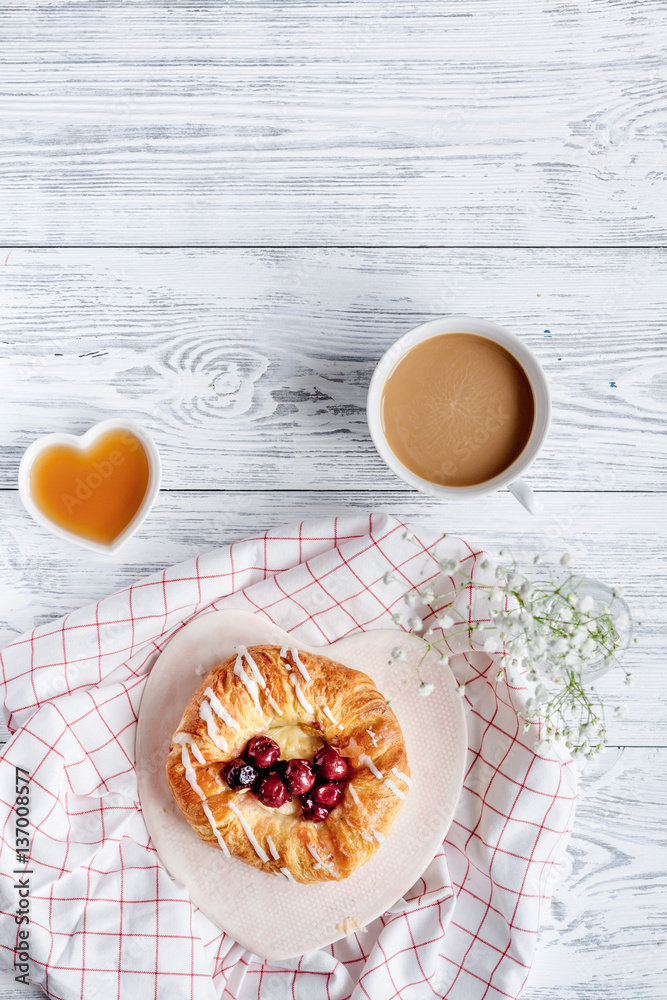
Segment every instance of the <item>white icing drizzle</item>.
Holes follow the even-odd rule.
[[[195,773],[191,763],[186,742],[182,742],[182,761],[186,778],[193,789],[199,796],[202,801],[203,810],[212,829],[219,845],[226,857],[231,857],[229,850],[215,823],[214,818],[207,803],[206,797],[197,783]],[[189,734],[177,734],[186,738]],[[191,744],[194,748],[195,744]]]
[[[270,693],[266,692],[267,699],[269,703],[274,710],[277,714],[282,716],[282,711]]]
[[[361,836],[364,841],[372,843],[373,842],[373,838],[364,831],[360,831]]]
[[[237,731],[240,731],[240,725],[227,711],[222,705],[210,687],[205,688],[205,695],[208,699],[213,710],[225,724]]]
[[[314,867],[317,870],[323,868],[331,874],[334,874],[334,867],[327,859],[321,858],[311,844],[306,844],[307,848],[312,857],[318,862]],[[330,859],[330,855],[326,857]]]
[[[288,676],[295,689],[297,697],[304,709],[309,713],[313,714],[313,708],[305,698],[299,684],[296,674],[293,672]]]
[[[291,651],[293,662],[301,674],[305,682],[308,683],[312,680],[307,669],[300,659],[297,648],[292,646]]]
[[[203,700],[200,706],[199,713],[201,719],[206,722],[208,735],[212,742],[223,752],[228,752],[228,745],[216,727],[213,717],[213,710],[210,703],[206,700]]]
[[[215,835],[219,845],[226,857],[231,857],[230,852],[221,834],[217,827],[213,816],[205,800],[202,804],[204,812]]]
[[[377,769],[372,760],[369,756],[363,754],[358,756],[358,760],[360,764],[368,767],[376,778],[380,780],[383,778],[383,774]]]
[[[322,710],[331,722],[339,728],[343,728],[341,724],[334,718],[328,706],[324,705]]]
[[[173,742],[183,747],[186,745],[190,747],[195,758],[201,765],[206,765],[206,761],[192,735],[184,732],[178,732],[173,738]]]
[[[248,691],[252,699],[258,714],[263,715],[263,713],[258,698],[258,687],[254,680],[247,675],[243,667],[243,657],[239,654],[237,657],[234,669],[235,676],[239,677],[241,681]]]
[[[359,806],[361,803],[358,795],[351,782],[347,785],[351,795],[351,796],[356,805]]]
[[[267,863],[269,859],[268,856],[259,844],[252,830],[243,816],[241,812],[237,807],[234,802],[230,800],[226,803],[238,818],[255,852],[263,863]]]
[[[391,772],[396,775],[399,779],[403,780],[408,786],[408,787],[412,787],[412,780],[406,775],[395,767],[391,767]]]
[[[296,884],[296,881],[291,873],[288,868],[282,867],[280,871],[287,879],[287,880],[292,882]]]
[[[263,676],[259,670],[256,663],[245,646],[236,646],[237,653],[245,658],[250,668],[253,677],[256,682],[261,688],[265,688],[266,682]]]
[[[369,735],[373,744],[374,747],[377,747],[377,739],[376,735],[370,726],[366,731]]]
[[[394,782],[390,778],[385,778],[384,783],[395,795],[401,799],[406,799],[406,794],[400,790]]]
[[[381,832],[372,828],[372,833],[376,840],[378,844],[382,844],[386,839],[385,835]]]
[[[196,781],[196,774],[192,766],[191,760],[188,751],[187,745],[183,742],[182,749],[181,758],[185,773],[185,776],[190,786],[197,794],[202,801],[205,802],[206,797]]]
[[[270,835],[267,835],[266,839],[269,850],[272,856],[275,860],[279,860],[280,856]]]

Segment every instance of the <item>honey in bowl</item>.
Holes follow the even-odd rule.
[[[149,460],[142,442],[127,429],[117,428],[104,433],[85,450],[65,444],[53,444],[38,453],[30,467],[29,485],[32,501],[46,518],[64,530],[101,545],[110,546],[135,517],[146,495],[150,474]]]
[[[398,361],[385,382],[381,403],[382,425],[387,444],[405,467],[424,480],[448,487],[474,486],[489,481],[504,471],[521,455],[532,433],[535,413],[535,403],[530,381],[518,361],[502,346],[482,336],[465,333],[447,333],[421,341]]]

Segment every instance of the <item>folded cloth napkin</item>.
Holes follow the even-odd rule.
[[[14,641],[1,653],[2,689],[12,737],[0,759],[0,961],[8,970],[29,953],[30,978],[54,998],[242,1000],[418,1000],[430,996],[466,1000],[517,997],[528,975],[542,912],[571,823],[576,789],[570,767],[536,746],[536,734],[523,728],[516,716],[526,697],[521,679],[497,680],[497,666],[485,652],[455,654],[450,663],[464,689],[469,748],[463,793],[447,840],[416,885],[389,913],[343,940],[290,961],[268,964],[240,947],[191,904],[186,887],[171,878],[161,864],[143,823],[134,768],[136,722],[144,683],[158,655],[179,627],[206,609],[237,608],[254,611],[293,633],[304,644],[325,645],[358,630],[393,627],[391,613],[406,612],[405,591],[428,581],[434,562],[424,553],[438,543],[438,554],[476,574],[485,555],[459,539],[411,528],[390,516],[354,514],[305,522],[236,543],[170,569]],[[29,771],[29,861],[17,861],[16,767]],[[28,910],[18,886],[30,884]],[[16,912],[28,914],[30,923],[17,923]]]

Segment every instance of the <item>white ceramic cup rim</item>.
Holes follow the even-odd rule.
[[[369,385],[367,400],[367,418],[370,434],[377,451],[389,469],[399,478],[419,491],[438,497],[465,497],[486,496],[504,487],[510,487],[532,463],[541,449],[548,433],[551,416],[551,400],[547,381],[539,362],[530,349],[517,337],[507,329],[493,322],[468,316],[448,316],[429,321],[410,330],[396,341],[385,353],[377,364]],[[504,347],[520,364],[530,383],[534,395],[535,411],[532,431],[524,448],[514,462],[492,479],[471,486],[453,487],[437,484],[421,478],[405,466],[391,449],[384,434],[381,417],[381,399],[387,378],[398,362],[413,347],[433,337],[450,333],[469,333],[485,337]]]
[[[161,476],[161,462],[158,450],[153,440],[141,426],[130,420],[111,418],[94,425],[81,436],[65,433],[54,433],[46,435],[33,442],[24,453],[20,465],[18,479],[19,494],[25,508],[34,520],[57,536],[90,550],[107,554],[115,553],[136,532],[152,508],[160,488]],[[136,436],[143,446],[148,460],[149,472],[147,488],[141,504],[133,518],[118,536],[109,544],[99,543],[70,532],[49,519],[34,502],[31,492],[30,474],[35,458],[50,446],[66,445],[83,452],[102,436],[112,430],[126,430]]]

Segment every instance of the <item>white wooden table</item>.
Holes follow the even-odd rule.
[[[285,521],[355,507],[391,511],[480,541],[492,551],[507,545],[520,557],[569,549],[588,574],[623,587],[641,629],[627,661],[639,680],[632,689],[612,675],[598,686],[610,703],[628,702],[629,717],[609,720],[612,748],[589,771],[579,806],[566,877],[547,915],[525,1000],[664,1000],[667,947],[665,564],[667,260],[665,20],[660,0],[537,5],[531,0],[307,2],[288,5],[264,0],[26,2],[0,5],[3,44],[0,207],[2,214],[0,380],[0,642],[189,555]],[[506,492],[474,503],[437,502],[400,487],[375,455],[364,421],[365,390],[376,359],[397,336],[427,317],[460,311],[509,325],[539,355],[553,389],[555,424],[530,477],[545,508],[531,519]],[[54,429],[77,432],[113,413],[136,417],[153,433],[164,459],[164,486],[157,507],[137,537],[113,560],[83,554],[32,524],[17,500],[19,456],[32,439]],[[0,1000],[42,995],[0,975]]]

